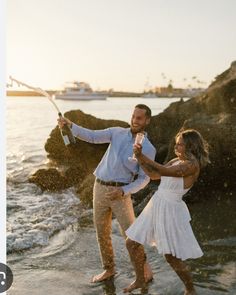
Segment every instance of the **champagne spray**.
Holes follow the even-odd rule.
[[[44,90],[40,88],[31,86],[25,83],[18,80],[17,80],[11,76],[9,78],[11,82],[7,84],[7,87],[11,87],[13,86],[13,82],[17,83],[18,86],[23,86],[36,92],[43,95],[43,96],[48,98],[48,99],[53,105],[57,111],[60,119],[62,117],[62,113],[60,111],[58,107],[54,101],[52,97],[49,93]],[[76,143],[76,140],[71,131],[70,127],[66,124],[60,129],[60,131],[65,145],[74,144]]]

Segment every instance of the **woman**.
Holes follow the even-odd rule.
[[[192,231],[190,223],[191,218],[185,202],[182,201],[182,197],[192,186],[199,176],[200,169],[207,165],[209,161],[208,154],[208,146],[198,131],[192,129],[188,129],[177,134],[175,138],[175,153],[178,157],[173,159],[165,165],[160,164],[151,160],[142,154],[142,149],[140,145],[134,145],[134,152],[142,168],[151,179],[162,179],[157,191],[153,196],[143,211],[126,232],[127,236],[126,244],[136,273],[136,279],[132,284],[123,290],[126,293],[138,288],[145,290],[146,286],[143,273],[145,258],[144,250],[142,244],[155,245],[159,253],[163,254],[168,262],[183,282],[185,286],[185,295],[192,295],[196,294],[191,276],[187,266],[183,261],[189,258],[197,258],[203,255],[202,251]]]

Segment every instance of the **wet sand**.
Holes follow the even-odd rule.
[[[123,294],[123,288],[127,286],[134,278],[134,272],[129,260],[128,254],[126,250],[124,240],[120,233],[117,222],[113,220],[113,244],[115,252],[115,258],[117,266],[117,275],[111,280],[98,284],[91,284],[90,280],[92,276],[102,271],[100,262],[99,253],[96,240],[95,231],[91,222],[84,227],[80,225],[72,227],[54,236],[51,241],[50,245],[44,248],[36,248],[26,251],[21,254],[11,254],[8,258],[8,264],[12,269],[14,276],[14,281],[12,286],[7,293],[10,295],[26,295],[24,294],[39,295],[47,294],[54,295],[87,295],[94,294],[119,295]],[[154,278],[153,282],[149,284],[148,294],[153,295],[178,295],[183,294],[184,287],[182,283],[169,266],[161,255],[158,255],[156,249],[149,247],[147,251],[148,260],[150,263],[154,273]],[[214,279],[211,286],[206,285],[210,283],[210,277],[207,284],[201,283],[202,277],[196,283],[196,287],[198,294],[205,295],[217,295],[230,294],[224,288],[214,287]],[[196,278],[201,274],[201,269],[197,274],[195,270],[193,273]],[[225,272],[228,276],[229,269],[228,267]],[[132,294],[141,294],[137,291]]]

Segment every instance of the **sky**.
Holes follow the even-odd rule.
[[[171,79],[174,87],[184,87],[188,85],[205,87],[211,83],[217,75],[225,71],[236,58],[236,0],[230,0],[7,0],[6,19],[6,50],[7,54],[6,67],[6,75],[11,76],[28,84],[46,89],[62,89],[66,82],[77,80],[88,82],[95,90],[112,89],[118,91],[130,91],[141,92],[146,87],[155,87],[166,86]]]

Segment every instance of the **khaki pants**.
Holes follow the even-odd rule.
[[[131,197],[130,195],[125,195],[122,199],[116,200],[111,201],[106,195],[107,191],[108,192],[115,187],[102,185],[95,181],[93,193],[94,224],[96,229],[97,236],[103,268],[107,270],[112,269],[115,267],[113,250],[111,238],[112,212],[113,212],[119,223],[122,230],[124,236],[125,236],[125,232],[132,223],[134,222],[135,218]]]

